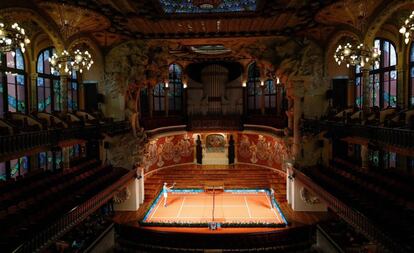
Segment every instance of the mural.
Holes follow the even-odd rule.
[[[221,152],[219,153],[225,152],[225,146],[226,142],[224,136],[220,134],[211,134],[206,137],[206,152]]]
[[[194,141],[186,134],[181,135],[177,135],[162,137],[156,139],[152,139],[146,146],[146,152],[144,156],[143,163],[146,172],[159,168],[177,164],[186,163],[190,163],[194,161]]]
[[[238,162],[251,163],[261,165],[269,166],[273,166],[281,165],[284,159],[286,159],[288,154],[288,149],[283,139],[276,138],[268,135],[248,134],[239,133],[238,136],[239,144],[238,142],[237,157]]]

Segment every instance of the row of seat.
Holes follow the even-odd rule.
[[[312,237],[314,227],[309,226],[305,226],[272,232],[251,234],[214,234],[180,233],[170,232],[168,233],[149,230],[125,225],[121,225],[116,229],[120,236],[118,243],[117,252],[126,252],[123,250],[132,249],[137,251],[142,250],[160,250],[166,252],[179,250],[203,251],[203,249],[216,249],[234,251],[259,251],[265,249],[273,249],[273,252],[305,252],[309,250],[314,241]]]
[[[48,183],[46,187],[42,184],[36,184],[43,189],[39,191],[32,190],[35,194],[30,196],[26,196],[24,199],[20,199],[19,203],[8,207],[7,212],[0,220],[0,225],[2,228],[0,238],[0,247],[12,248],[19,243],[32,237],[38,231],[46,227],[55,221],[64,214],[105,188],[110,185],[126,173],[126,170],[109,167],[102,167],[95,163],[87,163],[89,164],[71,173],[61,173],[56,177],[54,175],[52,180],[46,179]]]
[[[352,108],[347,108],[338,112],[332,112],[328,115],[327,119],[333,121],[338,121],[346,123],[357,124],[370,125],[388,127],[396,127],[401,128],[414,129],[414,109],[409,109],[389,108],[381,110],[377,107],[370,108],[370,111],[364,111],[359,108],[350,107]]]
[[[319,166],[305,169],[304,172],[320,185],[330,192],[339,199],[343,201],[365,215],[378,227],[395,240],[410,249],[414,249],[413,239],[414,240],[414,210],[407,208],[406,201],[402,201],[399,197],[392,194],[381,187],[376,186],[363,180],[354,180],[357,179],[344,171],[333,167],[327,168]]]
[[[57,112],[52,113],[42,112],[34,112],[30,114],[14,113],[9,112],[4,114],[4,118],[0,119],[0,136],[28,132],[34,132],[42,130],[57,129],[72,127],[80,127],[80,126],[97,124],[114,120],[110,118],[105,118],[102,114],[96,113],[93,114],[81,111],[77,111],[64,114]]]

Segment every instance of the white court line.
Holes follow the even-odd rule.
[[[155,213],[156,213],[159,206],[162,201],[161,202],[161,198],[160,197],[158,204],[155,209],[151,215],[152,216],[148,219],[152,219]]]
[[[187,204],[189,205],[184,205],[184,207],[212,207],[213,205],[197,205]],[[215,205],[217,207],[245,207],[245,205]]]
[[[278,221],[278,222],[282,222],[281,219],[280,219],[278,214],[275,209],[277,208],[271,208],[271,209],[275,215]],[[266,197],[270,203],[271,205],[271,199],[269,198],[267,194],[266,193]]]
[[[246,197],[244,197],[245,203],[245,205],[247,208],[249,216],[249,218],[252,218],[249,206],[248,205]]]
[[[178,218],[180,215],[185,201],[186,197],[184,197],[181,205],[178,213],[176,217]]]

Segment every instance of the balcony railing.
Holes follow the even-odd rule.
[[[135,171],[130,171],[110,186],[82,204],[74,208],[64,215],[58,220],[42,231],[36,234],[36,236],[22,244],[13,251],[13,253],[39,252],[43,249],[49,246],[49,244],[60,237],[67,232],[73,227],[78,224],[95,211],[110,200],[113,196],[118,188],[122,187],[129,181],[135,177],[136,173]]]
[[[386,235],[369,220],[366,216],[354,209],[350,207],[325,190],[311,179],[300,171],[294,169],[295,180],[298,180],[304,184],[308,188],[312,191],[319,196],[319,198],[327,204],[330,208],[332,210],[349,224],[354,227],[361,232],[370,239],[379,243],[384,247],[387,252],[406,252],[401,246]]]
[[[33,149],[46,146],[56,146],[60,141],[72,139],[87,139],[99,137],[99,134],[104,132],[112,135],[128,131],[130,130],[130,126],[127,121],[121,121],[119,122],[115,122],[100,124],[79,127],[59,129],[47,130],[23,133],[12,135],[0,136],[0,159],[5,156],[20,152],[24,152]]]
[[[321,131],[328,131],[332,136],[339,137],[353,136],[358,137],[364,138],[374,142],[396,146],[404,148],[414,148],[414,131],[408,129],[394,128],[390,128],[366,125],[357,125],[345,124],[340,122],[336,122],[315,120],[306,119],[302,121],[302,130],[306,132],[310,132],[317,133]]]

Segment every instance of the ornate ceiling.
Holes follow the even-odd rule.
[[[299,0],[156,0],[16,0],[16,3],[0,0],[0,8],[17,6],[31,8],[35,7],[48,20],[53,20],[56,27],[62,29],[67,22],[73,29],[68,33],[67,37],[82,33],[92,34],[102,47],[107,47],[128,39],[193,39],[202,40],[216,38],[271,36],[307,36],[324,43],[338,26],[347,26],[359,29],[361,20],[367,21],[379,7],[389,0],[315,0],[309,1]]]

